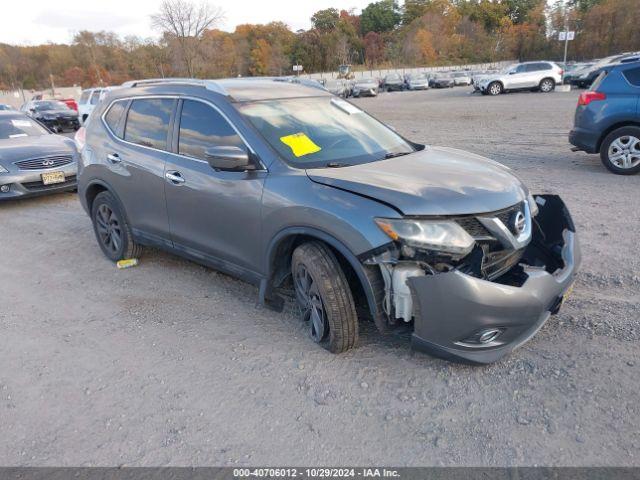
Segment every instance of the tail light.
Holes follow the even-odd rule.
[[[563,69],[560,69],[559,74],[562,76],[564,73]]]
[[[591,102],[596,101],[601,101],[606,99],[606,95],[604,93],[592,91],[587,91],[580,94],[578,101],[578,105],[586,106],[590,104]]]

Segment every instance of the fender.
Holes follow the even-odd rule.
[[[384,322],[382,311],[378,306],[371,278],[367,275],[361,262],[344,243],[324,231],[311,227],[288,227],[278,232],[269,243],[265,257],[264,276],[260,283],[259,298],[260,302],[281,312],[284,302],[282,298],[273,293],[272,288],[273,264],[278,247],[283,240],[294,235],[305,235],[322,241],[334,248],[349,262],[360,282],[367,300],[368,307],[377,326],[381,328]]]

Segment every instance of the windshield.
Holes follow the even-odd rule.
[[[320,168],[328,166],[344,166],[370,162],[413,152],[414,147],[393,131],[355,106],[343,100],[329,97],[312,97],[247,103],[239,105],[240,110],[284,160],[298,168]]]
[[[46,129],[34,121],[26,117],[2,117],[0,120],[0,139],[3,140],[14,138],[33,136],[41,136],[49,133]]]
[[[463,73],[454,73],[453,76],[457,78],[464,77],[468,75],[464,73]]]
[[[373,79],[362,79],[357,82],[358,84],[371,85],[377,85],[377,81]]]
[[[413,75],[411,79],[414,80],[424,80],[428,78],[426,74],[418,74],[414,76]]]
[[[35,103],[34,107],[36,111],[57,110],[68,110],[69,108],[65,103],[58,101],[43,101]]]

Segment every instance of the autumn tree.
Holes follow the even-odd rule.
[[[195,63],[204,32],[219,23],[223,17],[222,10],[207,3],[195,4],[185,0],[164,0],[161,4],[159,12],[151,16],[153,27],[164,34],[170,36],[176,45],[176,50],[181,56],[188,76],[192,78],[195,74]]]
[[[401,16],[397,2],[394,0],[380,0],[370,4],[362,10],[360,22],[362,33],[366,35],[369,31],[379,33],[391,31],[401,22]]]

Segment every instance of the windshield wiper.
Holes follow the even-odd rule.
[[[409,154],[413,152],[398,152],[392,153],[394,152],[390,152],[386,154],[385,153],[384,159],[388,159],[403,156]]]

